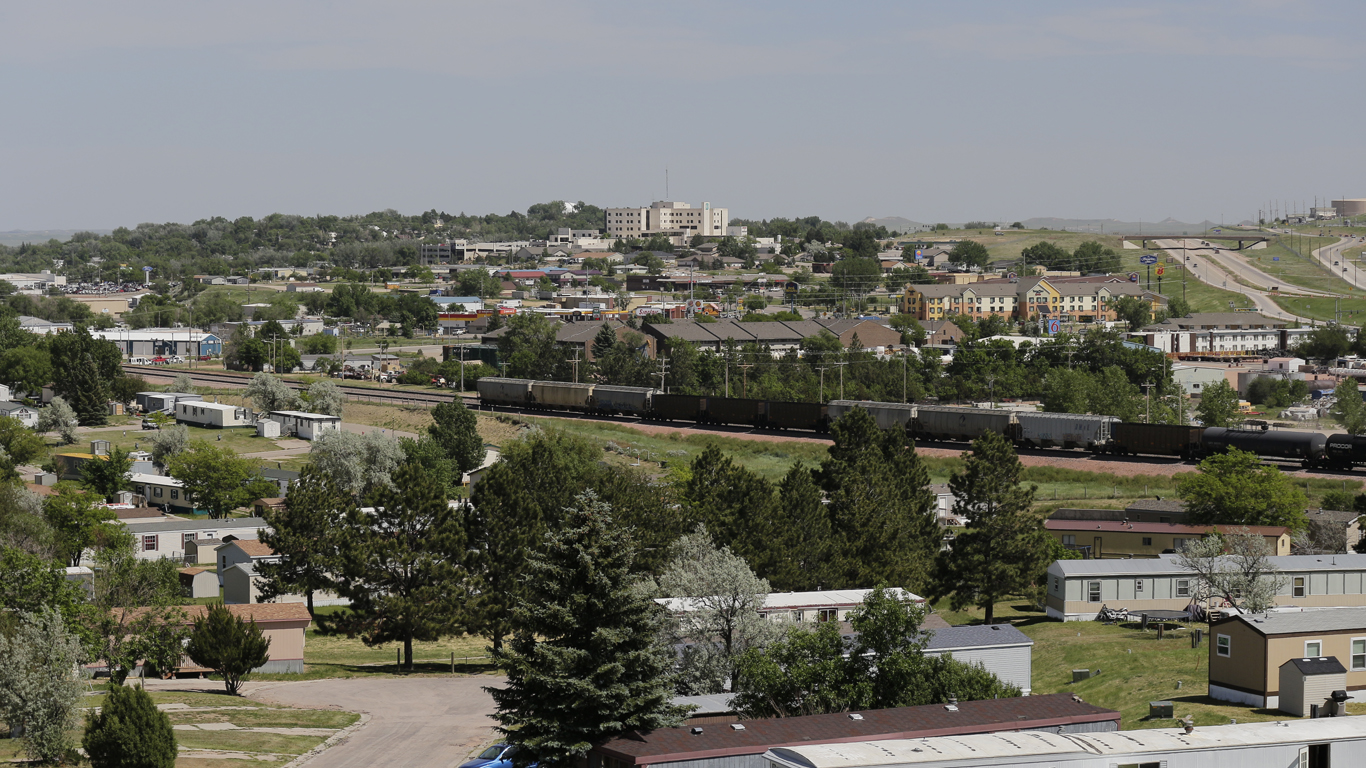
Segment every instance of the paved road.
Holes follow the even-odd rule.
[[[308,708],[336,708],[369,713],[371,720],[343,743],[333,747],[309,763],[309,768],[449,768],[463,762],[473,751],[495,739],[490,715],[494,710],[493,701],[481,686],[501,684],[502,677],[479,676],[462,678],[378,678],[328,679],[293,683],[267,684],[247,690],[247,696],[265,701]]]
[[[1311,253],[1312,257],[1316,259],[1330,272],[1359,289],[1366,288],[1366,276],[1362,272],[1358,262],[1342,259],[1342,251],[1349,247],[1361,244],[1361,240],[1354,236],[1339,239],[1337,243],[1332,244],[1315,249]]]
[[[1232,274],[1219,262],[1209,259],[1205,253],[1197,257],[1191,256],[1190,261],[1192,268],[1188,270],[1189,276],[1207,284],[1244,295],[1251,300],[1258,311],[1268,317],[1309,322],[1309,319],[1294,315],[1283,310],[1263,291],[1238,283]],[[1181,240],[1161,240],[1154,243],[1165,250],[1177,263],[1181,263],[1182,255]],[[1188,247],[1185,254],[1190,257],[1190,251]]]

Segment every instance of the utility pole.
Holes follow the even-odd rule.
[[[907,403],[907,383],[909,350],[903,352],[903,403]]]
[[[742,369],[742,397],[747,398],[747,371],[750,367],[754,367],[754,364],[740,364],[736,365]]]
[[[573,383],[577,384],[577,367],[580,361],[580,350],[576,349],[575,352],[575,357],[571,359],[567,359],[565,360],[573,365]]]
[[[660,391],[665,393],[665,378],[668,366],[667,358],[661,355],[659,359],[660,365],[659,375],[660,377]]]
[[[1150,423],[1151,407],[1151,390],[1154,384],[1150,383],[1146,383],[1142,385],[1145,389],[1145,423]]]
[[[822,366],[816,369],[819,371],[820,377],[819,401],[824,402],[823,385],[823,378],[826,367]]]

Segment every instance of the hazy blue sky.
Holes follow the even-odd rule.
[[[625,207],[663,198],[666,164],[673,199],[728,206],[735,217],[822,215],[842,219],[897,215],[927,221],[1040,217],[1251,218],[1266,200],[1366,195],[1365,4],[1354,2],[1187,2],[1131,4],[1082,2],[567,2],[187,2],[5,2],[0,17],[0,230],[113,226],[222,216],[400,211],[503,212],[554,198]]]

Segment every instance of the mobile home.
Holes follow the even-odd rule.
[[[251,411],[242,407],[204,402],[192,401],[188,402],[176,402],[175,407],[175,414],[177,422],[203,427],[219,428],[251,426],[253,422]]]

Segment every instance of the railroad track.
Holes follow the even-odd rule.
[[[352,401],[431,406],[454,401],[457,396],[438,393],[403,390],[394,390],[338,384],[338,388]],[[211,386],[245,387],[250,383],[252,376],[227,372],[204,372],[155,366],[123,365],[126,372],[148,378],[156,378],[169,380],[182,373],[188,375],[195,383]],[[304,391],[307,386],[283,379],[285,385],[297,391]],[[465,399],[467,405],[471,399]]]

